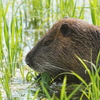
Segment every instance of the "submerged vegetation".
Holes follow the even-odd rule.
[[[11,83],[12,79],[16,76],[17,69],[20,69],[19,74],[20,74],[23,81],[23,86],[25,82],[27,82],[32,81],[33,73],[28,69],[24,63],[24,59],[25,55],[28,51],[38,40],[44,33],[47,29],[51,27],[54,22],[66,16],[71,17],[79,18],[87,21],[92,24],[100,26],[100,1],[98,0],[82,0],[79,2],[80,0],[6,0],[5,4],[4,1],[0,0],[0,100],[6,99],[11,100],[20,100],[21,96],[19,97],[14,98],[12,94],[13,94],[12,88],[11,87]],[[96,65],[95,65],[91,63],[93,67],[94,67],[96,72],[90,72],[84,61],[79,58],[78,58],[87,70],[91,80],[90,84],[88,84],[80,77],[73,72],[71,73],[74,75],[79,78],[82,82],[80,85],[74,84],[72,86],[66,86],[67,81],[67,77],[64,78],[63,83],[61,87],[59,87],[59,90],[61,90],[60,97],[56,97],[55,93],[52,95],[48,92],[51,91],[49,86],[50,80],[48,80],[48,79],[49,75],[46,74],[47,77],[44,75],[42,75],[42,81],[40,81],[41,89],[39,88],[32,92],[33,95],[31,95],[31,88],[30,86],[26,89],[27,93],[26,92],[27,96],[23,99],[31,100],[35,100],[39,98],[39,94],[43,96],[43,100],[47,100],[47,98],[50,100],[70,100],[76,92],[81,91],[81,94],[78,100],[83,100],[84,96],[89,100],[99,100],[100,98],[100,79],[99,75],[100,71],[100,68],[96,68],[99,66],[98,63],[100,60],[100,52],[99,52],[96,63]],[[67,96],[66,91],[70,88],[68,87],[72,87],[74,88],[72,92],[68,95]],[[27,76],[25,73],[26,68],[27,70]],[[73,100],[76,98],[75,96]],[[34,75],[35,76],[36,72]]]

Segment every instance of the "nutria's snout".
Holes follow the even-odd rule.
[[[30,59],[26,56],[25,60],[26,64],[30,66]]]
[[[33,67],[33,65],[31,61],[31,59],[29,55],[28,53],[25,59],[26,64],[30,67]]]

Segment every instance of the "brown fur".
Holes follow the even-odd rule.
[[[96,58],[100,49],[100,28],[97,26],[92,25],[86,22],[79,19],[73,18],[64,18],[62,19],[53,25],[54,26],[50,29],[49,30],[30,52],[27,54],[26,59],[26,63],[33,69],[41,73],[46,72],[48,72],[50,75],[55,76],[60,73],[64,72],[68,72],[73,71],[79,75],[83,78],[87,80],[89,79],[84,68],[80,62],[75,55],[79,56],[82,59],[86,59],[84,60],[92,61],[95,65]],[[90,69],[91,67],[89,63],[88,62],[87,64]]]

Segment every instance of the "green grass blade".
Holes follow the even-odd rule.
[[[44,92],[49,100],[51,100],[51,97],[49,93],[42,82],[41,81],[41,85]]]
[[[61,91],[60,98],[60,100],[65,100],[66,92],[66,86],[67,80],[66,82],[66,77],[64,77],[64,78]]]
[[[39,88],[34,95],[33,99],[31,100],[36,100],[37,96],[38,98]]]

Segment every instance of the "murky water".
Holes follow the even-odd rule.
[[[31,83],[29,83],[25,81],[24,82],[20,74],[20,70],[18,68],[15,76],[11,78],[10,85],[11,91],[13,98],[20,98],[21,100],[25,100],[25,99],[27,96],[28,90],[27,89],[30,84]],[[2,90],[4,94],[2,95],[4,99],[5,97],[6,99],[6,96],[3,90]],[[27,70],[23,71],[26,73],[27,73]]]

